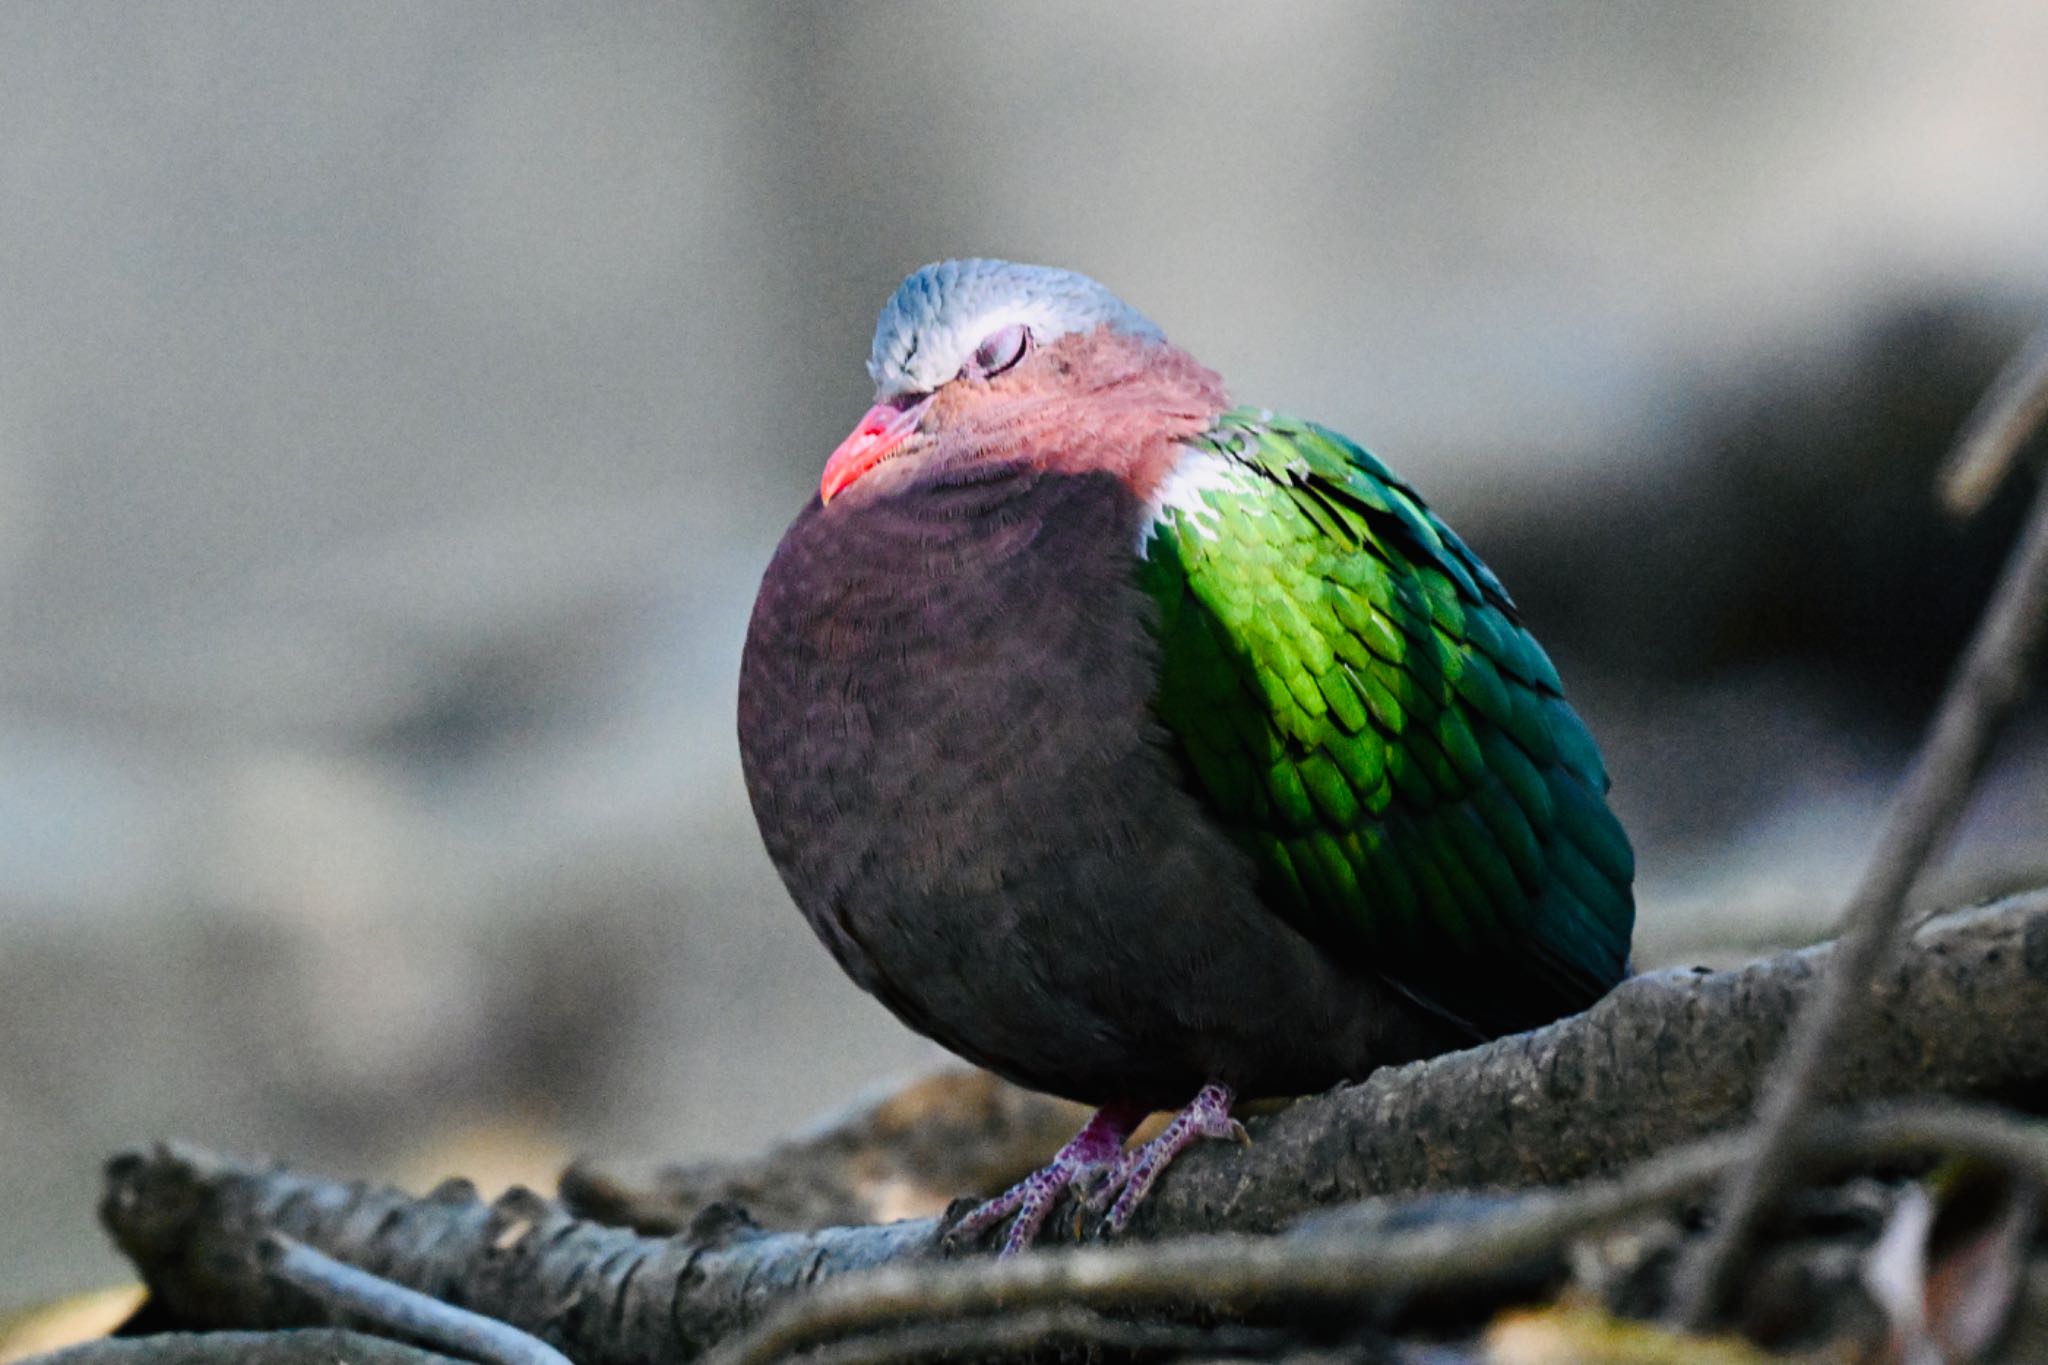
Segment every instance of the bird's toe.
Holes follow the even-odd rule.
[[[1188,1147],[1198,1141],[1226,1139],[1249,1146],[1249,1133],[1229,1112],[1233,1097],[1230,1088],[1214,1084],[1205,1087],[1169,1124],[1161,1134],[1124,1158],[1121,1186],[1104,1224],[1106,1232],[1122,1233],[1167,1166]]]
[[[1126,1186],[1142,1153],[1142,1149],[1120,1154],[1117,1158],[1102,1165],[1078,1190],[1082,1210],[1086,1212],[1100,1212],[1106,1209]]]
[[[1122,1158],[1106,1162],[1081,1160],[1062,1156],[966,1214],[948,1233],[949,1240],[972,1241],[1006,1219],[1010,1222],[998,1255],[1005,1257],[1016,1255],[1033,1245],[1063,1191],[1071,1187],[1083,1196],[1083,1207],[1102,1207],[1122,1184],[1116,1170],[1125,1163]],[[1101,1204],[1088,1202],[1099,1196]]]

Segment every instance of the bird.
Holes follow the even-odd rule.
[[[1316,423],[1232,403],[1220,378],[1099,282],[1063,268],[964,258],[929,264],[906,277],[880,311],[868,364],[875,403],[832,455],[764,571],[741,656],[737,727],[745,782],[765,847],[795,903],[843,971],[912,1029],[1016,1084],[1091,1105],[1094,1115],[1047,1165],[964,1216],[952,1234],[978,1238],[1006,1222],[1001,1254],[1024,1251],[1067,1191],[1119,1233],[1175,1156],[1201,1140],[1247,1140],[1234,1106],[1320,1091],[1374,1071],[1542,1025],[1590,1006],[1630,972],[1634,862],[1599,750],[1501,582],[1411,487],[1355,442]],[[1128,1145],[1140,1122],[1176,1110],[1157,1138]]]

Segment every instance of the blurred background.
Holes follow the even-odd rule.
[[[1108,282],[1254,401],[1327,420],[1404,470],[1510,583],[1606,749],[1641,862],[1641,960],[1722,959],[1823,933],[2016,523],[2012,494],[1967,528],[1935,514],[1929,473],[1989,376],[2048,310],[2048,31],[2039,0],[1931,5],[1214,3],[343,6],[287,0],[264,6],[66,4],[0,10],[0,1308],[122,1274],[91,1220],[102,1155],[165,1134],[348,1174],[544,1179],[569,1152],[686,1157],[734,1153],[939,1056],[847,984],[789,906],[753,834],[731,732],[738,650],[757,575],[831,448],[869,402],[862,366],[876,308],[905,271],[942,255],[993,254],[1078,267]],[[1972,897],[2048,875],[2048,725],[2039,706],[2006,742],[1936,895]]]

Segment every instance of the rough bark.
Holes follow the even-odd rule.
[[[737,1216],[700,1216],[686,1235],[666,1242],[582,1221],[530,1194],[484,1205],[466,1185],[447,1186],[427,1199],[240,1166],[169,1147],[115,1159],[102,1216],[163,1304],[190,1326],[289,1326],[313,1321],[307,1301],[262,1276],[255,1250],[264,1233],[280,1232],[397,1282],[532,1331],[584,1364],[687,1360],[759,1318],[793,1291],[834,1275],[940,1251],[938,1220],[767,1235]],[[1481,1048],[1386,1072],[1254,1122],[1249,1153],[1219,1144],[1189,1153],[1162,1182],[1134,1228],[1139,1235],[1270,1231],[1308,1210],[1393,1191],[1562,1182],[1614,1171],[1641,1157],[1741,1120],[1825,949],[1782,954],[1731,973],[1669,971],[1636,979],[1587,1014]],[[1884,978],[1869,1030],[1830,1069],[1831,1100],[1929,1093],[2008,1099],[2039,1094],[2048,1075],[2039,1022],[2048,1016],[2048,891],[1930,922]]]
[[[282,1332],[231,1331],[197,1334],[171,1333],[142,1338],[115,1338],[85,1343],[36,1358],[34,1365],[339,1365],[458,1365],[452,1358],[367,1334],[333,1329],[311,1329]]]
[[[1254,1129],[1255,1149],[1242,1157],[1216,1146],[1194,1150],[1176,1164],[1132,1225],[1141,1235],[1207,1230],[1266,1231],[1307,1209],[1402,1190],[1558,1183],[1609,1172],[1687,1139],[1740,1123],[1831,945],[1819,945],[1725,972],[1673,969],[1634,978],[1584,1014],[1475,1049],[1376,1073],[1365,1081],[1292,1106]],[[2048,1077],[2048,1052],[2040,1045],[2048,1008],[2048,890],[1930,920],[1881,978],[1866,1030],[1837,1050],[1822,1093],[1830,1104],[1915,1093],[2006,1099],[2035,1092]]]
[[[739,1206],[763,1230],[786,1231],[937,1215],[964,1192],[1003,1189],[1033,1170],[1086,1120],[1085,1106],[1022,1089],[983,1071],[948,1068],[875,1100],[861,1102],[759,1155],[739,1160],[663,1166],[649,1173],[624,1174],[581,1160],[563,1174],[559,1194],[564,1205],[580,1216],[654,1235],[678,1234],[717,1206]]]
[[[760,1365],[847,1338],[877,1343],[908,1325],[988,1323],[1055,1306],[1211,1322],[1216,1318],[1381,1326],[1455,1322],[1467,1331],[1511,1303],[1549,1302],[1561,1283],[1613,1310],[1627,1300],[1640,1315],[1661,1301],[1669,1261],[1644,1247],[1685,1241],[1689,1207],[1719,1176],[1753,1158],[1757,1136],[1747,1129],[1701,1138],[1641,1162],[1614,1177],[1534,1190],[1380,1196],[1302,1219],[1283,1236],[1194,1235],[1153,1244],[1090,1247],[1063,1256],[891,1265],[784,1301],[766,1323],[718,1350],[718,1365]],[[1802,1178],[1828,1181],[1871,1166],[1896,1171],[1948,1156],[1998,1174],[2007,1198],[2048,1184],[2048,1126],[1996,1106],[1946,1099],[1884,1101],[1818,1117],[1799,1131],[1795,1161]],[[1772,1260],[1797,1278],[1757,1285],[1743,1329],[1751,1339],[1794,1351],[1873,1336],[1870,1312],[1860,1330],[1841,1330],[1857,1305],[1868,1308],[1854,1252],[1892,1218],[1894,1186],[1858,1181],[1864,1188],[1800,1190],[1778,1207]],[[1589,1257],[1607,1258],[1607,1270],[1587,1275]]]

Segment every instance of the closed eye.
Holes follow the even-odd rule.
[[[963,375],[984,378],[992,377],[1013,367],[1029,353],[1034,338],[1026,324],[1016,323],[1002,328],[985,338],[976,349],[967,366],[963,367]]]

